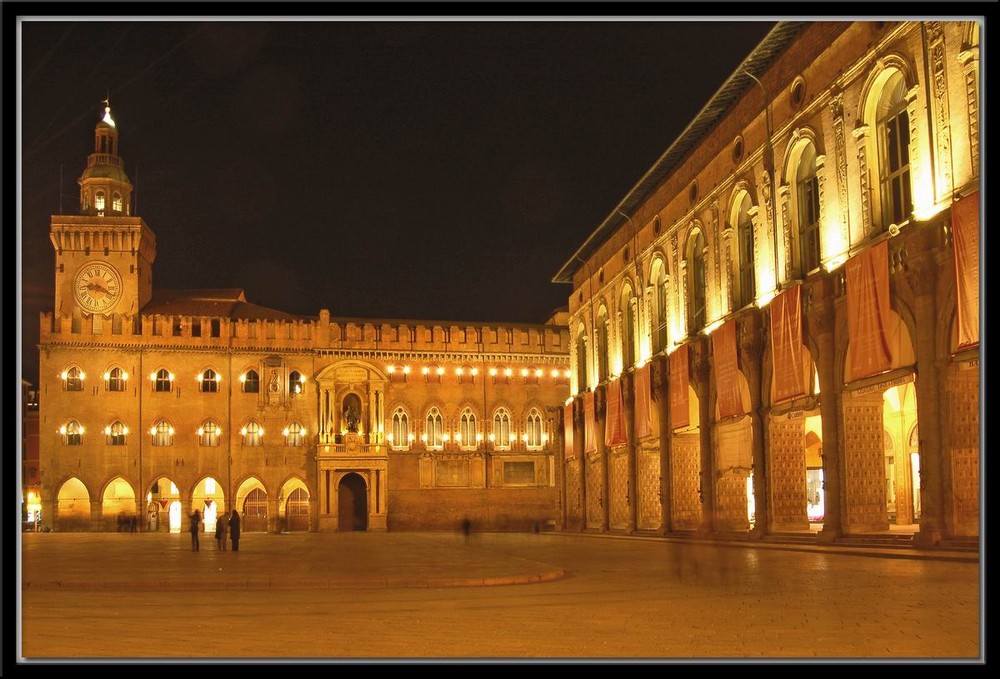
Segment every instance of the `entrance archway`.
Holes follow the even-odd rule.
[[[309,531],[309,499],[308,494],[303,488],[298,488],[291,493],[286,502],[285,512],[286,518],[286,529],[289,531]]]
[[[267,532],[268,526],[267,495],[261,488],[254,488],[247,496],[244,502],[243,507],[241,529],[244,532]]]
[[[349,473],[342,478],[338,486],[338,531],[367,531],[367,489],[364,479],[356,473]]]

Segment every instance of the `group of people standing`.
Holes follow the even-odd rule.
[[[240,529],[240,517],[237,510],[233,509],[230,515],[224,513],[216,520],[215,536],[219,550],[226,551],[227,534],[232,543],[232,551],[239,551]],[[202,520],[200,511],[196,509],[190,517],[190,530],[192,542],[192,551],[200,551],[199,537]]]

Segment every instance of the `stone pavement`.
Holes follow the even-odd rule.
[[[518,557],[501,550],[489,550],[489,542],[510,534],[406,533],[324,533],[244,534],[239,552],[220,551],[211,535],[201,535],[199,552],[192,552],[189,533],[22,533],[21,583],[23,589],[148,589],[152,590],[245,589],[315,589],[349,587],[460,587],[522,584],[560,579],[565,575],[562,565]],[[938,550],[739,542],[710,543],[725,549],[757,549],[831,553],[890,558],[978,562],[978,554]],[[584,537],[597,539],[710,544],[685,538],[670,538],[609,534],[543,533],[547,536]]]

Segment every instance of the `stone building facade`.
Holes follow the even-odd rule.
[[[190,513],[198,508],[210,532],[220,512],[240,511],[245,531],[303,531],[456,529],[467,518],[474,529],[516,530],[553,524],[558,515],[555,421],[569,393],[569,338],[564,310],[544,324],[463,324],[450,322],[332,318],[325,308],[316,316],[299,316],[249,303],[241,289],[160,291],[152,285],[157,243],[152,228],[130,210],[132,189],[118,149],[119,132],[107,106],[95,130],[95,148],[80,179],[80,215],[52,215],[50,234],[56,257],[54,311],[41,314],[39,439],[41,518],[45,528],[57,530],[115,530],[119,517],[136,517],[140,530],[185,531]]]
[[[979,258],[980,150],[979,20],[880,22],[782,22],[754,49],[679,137],[553,278],[573,285],[569,303],[572,372],[571,397],[562,410],[561,525],[569,530],[750,535],[813,531],[821,542],[909,527],[918,546],[979,536],[980,488]]]

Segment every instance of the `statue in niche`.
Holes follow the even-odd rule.
[[[352,400],[348,400],[344,409],[344,417],[347,424],[347,428],[349,432],[356,433],[358,432],[360,416],[357,406]]]
[[[279,383],[278,376],[276,370],[272,369],[269,382],[269,391],[273,393],[277,392],[279,388]]]

